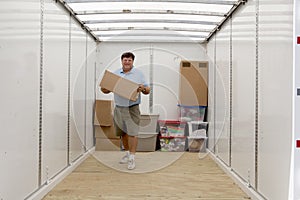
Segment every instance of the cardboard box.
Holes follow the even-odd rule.
[[[96,100],[95,113],[95,118],[94,123],[95,125],[108,126],[112,126],[113,124],[113,101],[111,100]]]
[[[127,99],[134,101],[136,101],[138,97],[138,93],[137,90],[139,86],[139,84],[129,80],[121,77],[113,73],[106,70],[102,79],[100,83],[100,87],[103,88],[107,89]]]
[[[196,61],[181,61],[180,72],[179,100],[180,104],[181,105],[192,106],[196,106],[198,105],[203,106],[207,106],[208,104],[208,89],[207,85],[208,69],[208,62]]]
[[[111,139],[119,139],[120,137],[115,135],[115,129],[114,125],[112,126],[99,126],[95,125],[94,128],[95,126],[95,136],[96,138]]]
[[[95,149],[97,151],[120,151],[120,139],[108,139],[100,138],[96,138],[96,142]]]

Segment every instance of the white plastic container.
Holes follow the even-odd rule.
[[[138,131],[143,132],[158,132],[156,131],[157,127],[157,124],[159,116],[158,114],[141,114],[140,121],[140,130]]]
[[[137,151],[140,152],[144,152],[155,151],[156,147],[157,135],[159,133],[155,132],[139,132],[138,139]]]

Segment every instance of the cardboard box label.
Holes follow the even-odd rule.
[[[100,87],[103,88],[107,89],[127,99],[134,101],[136,101],[138,97],[138,93],[137,90],[139,86],[139,84],[129,80],[121,77],[113,73],[106,70],[102,79],[100,83]]]

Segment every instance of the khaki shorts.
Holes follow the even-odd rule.
[[[133,105],[135,106],[127,107],[120,107],[116,106],[114,110],[114,123],[116,131],[116,135],[118,136],[122,136],[125,132],[126,133],[131,136],[138,136],[140,119],[140,112],[139,105]]]

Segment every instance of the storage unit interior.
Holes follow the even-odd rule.
[[[300,35],[299,1],[232,0],[185,0],[153,1],[63,0],[5,0],[0,2],[1,18],[0,42],[1,90],[1,141],[0,199],[24,199],[37,198],[53,182],[73,170],[95,147],[94,129],[95,99],[111,100],[113,95],[103,95],[98,88],[102,75],[106,69],[112,71],[120,67],[120,54],[125,51],[132,51],[136,54],[135,66],[140,68],[150,81],[152,90],[151,95],[142,97],[141,112],[159,114],[160,120],[178,120],[178,107],[181,61],[197,61],[206,62],[208,66],[207,84],[208,88],[207,115],[208,128],[207,149],[216,162],[255,197],[275,200],[290,199],[300,199],[299,182],[299,150],[294,147],[295,139],[300,138],[299,127],[296,122],[299,118],[299,99],[296,95],[296,87],[300,88],[299,77],[295,76],[299,69],[299,61],[295,54],[299,49],[295,35]]]

